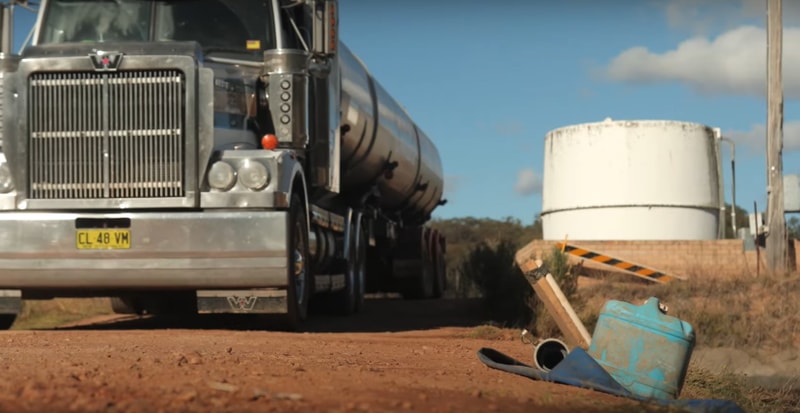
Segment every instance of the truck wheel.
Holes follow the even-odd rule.
[[[311,284],[311,278],[309,262],[309,254],[308,231],[304,204],[302,200],[297,194],[293,194],[291,200],[287,223],[287,254],[288,258],[287,269],[287,295],[286,299],[287,309],[286,320],[287,328],[291,330],[299,330],[303,321],[307,318]]]
[[[366,289],[367,257],[367,252],[368,244],[366,234],[366,230],[363,220],[361,223],[360,229],[356,237],[355,249],[355,254],[354,255],[356,264],[355,268],[356,282],[355,311],[357,312],[361,310],[363,306]]]
[[[350,240],[345,240],[345,242],[349,242],[350,246],[347,259],[344,266],[345,286],[343,289],[336,291],[325,297],[327,306],[330,312],[341,315],[350,315],[356,311],[358,287],[358,275],[357,250],[358,246],[357,237],[351,237]],[[354,222],[350,223],[351,231],[355,231],[357,224]]]
[[[422,272],[420,281],[420,298],[428,299],[433,297],[435,292],[436,276],[437,271],[436,270],[432,255],[428,254],[423,254],[422,261]]]
[[[435,273],[435,281],[433,298],[442,298],[447,287],[447,280],[445,254],[444,256],[440,242],[439,234],[437,232],[437,236],[435,239],[435,254],[433,258]]]
[[[420,242],[416,248],[420,248],[419,261],[419,273],[405,279],[403,283],[402,294],[405,299],[427,299],[432,298],[434,294],[436,271],[433,260],[433,257],[430,251],[431,247],[429,243],[428,231],[424,228],[421,232]]]

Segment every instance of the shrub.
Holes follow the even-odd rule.
[[[579,308],[579,300],[576,299],[578,277],[582,269],[582,264],[573,265],[569,263],[568,256],[559,249],[554,247],[548,256],[544,257],[543,261],[545,265],[561,290],[570,303],[577,312]],[[528,329],[533,332],[536,336],[544,338],[561,336],[562,334],[555,321],[552,316],[548,316],[536,317],[533,323],[529,325]],[[545,314],[547,311],[544,305],[541,301],[536,300],[532,305],[534,314]],[[586,322],[579,312],[579,317]]]
[[[578,277],[582,268],[582,264],[575,265],[569,264],[568,256],[555,246],[549,255],[543,260],[553,278],[554,278],[567,299],[573,298],[577,290],[577,285]]]
[[[514,261],[516,247],[511,240],[501,239],[492,246],[485,242],[480,243],[471,249],[460,266],[461,273],[475,284],[479,290],[486,310],[490,319],[507,327],[522,327],[527,326],[534,320],[534,315],[528,304],[533,294],[533,290]]]

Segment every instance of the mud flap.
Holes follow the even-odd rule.
[[[287,290],[271,290],[255,289],[253,290],[201,290],[197,291],[197,311],[201,314],[223,313],[268,314],[285,314],[287,311]]]

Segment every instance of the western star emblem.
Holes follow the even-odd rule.
[[[116,71],[118,68],[122,59],[123,54],[119,52],[96,51],[95,53],[89,55],[91,61],[95,71]]]
[[[227,299],[232,309],[237,310],[243,310],[248,311],[253,309],[257,300],[257,296],[229,296]]]

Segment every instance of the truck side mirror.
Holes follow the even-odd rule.
[[[338,7],[337,0],[318,0],[314,2],[313,21],[313,53],[318,55],[331,56],[337,52],[339,39],[338,36]]]

